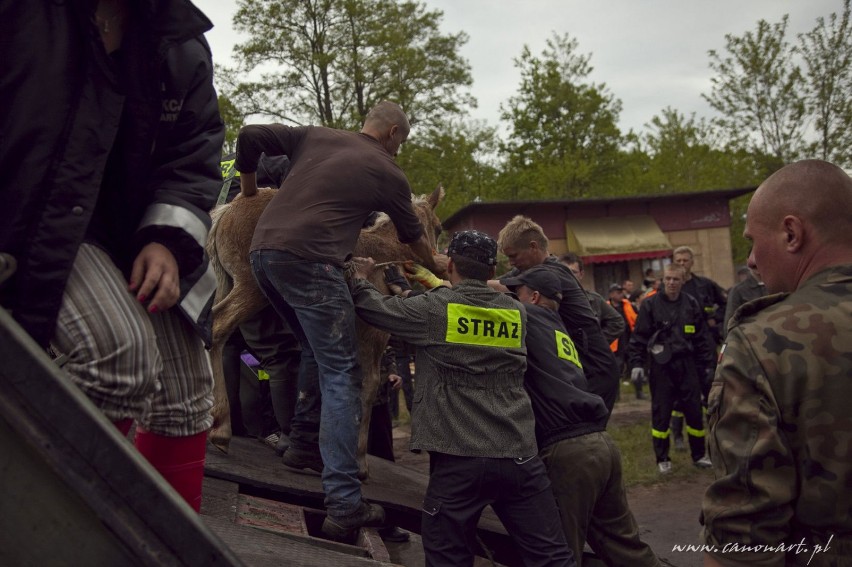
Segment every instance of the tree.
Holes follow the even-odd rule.
[[[244,124],[244,118],[242,114],[226,95],[218,95],[218,103],[221,117],[226,127],[224,144],[223,145],[223,155],[227,155],[236,151],[236,141],[240,129]]]
[[[755,153],[771,156],[777,162],[784,163],[792,161],[800,154],[803,144],[805,105],[803,97],[803,80],[800,68],[793,63],[793,50],[785,38],[788,20],[786,14],[779,23],[772,24],[760,19],[756,32],[746,32],[741,38],[730,34],[725,35],[727,56],[723,57],[715,50],[709,51],[711,68],[718,74],[711,79],[712,85],[711,95],[702,95],[722,116],[718,121],[726,130],[732,142]]]
[[[846,167],[852,165],[852,42],[850,24],[850,0],[844,0],[844,9],[840,17],[832,12],[828,25],[823,17],[817,18],[817,27],[806,34],[799,34],[800,49],[806,68],[805,97],[808,113],[813,116],[817,139],[810,146],[810,154]]]
[[[263,115],[294,124],[314,124],[351,129],[359,127],[370,108],[383,99],[399,102],[414,123],[460,113],[476,102],[465,90],[472,82],[468,63],[458,55],[467,38],[466,34],[444,35],[439,33],[442,11],[428,11],[420,2],[391,0],[240,0],[234,20],[235,29],[252,35],[247,41],[234,47],[239,69],[228,72],[231,77],[260,76],[256,79],[224,83],[224,91],[246,116]]]
[[[494,190],[494,183],[497,173],[497,166],[488,158],[496,153],[497,137],[495,129],[477,121],[452,120],[429,127],[418,126],[403,147],[397,160],[410,179],[414,193],[429,193],[439,184],[446,188],[446,195],[437,212],[440,216],[454,211],[474,201],[498,197]]]
[[[590,84],[587,79],[592,70],[590,56],[577,54],[578,42],[567,35],[553,35],[540,57],[533,56],[527,45],[515,63],[522,73],[518,94],[510,98],[506,107],[501,107],[502,118],[510,123],[511,137],[501,147],[507,170],[503,181],[510,189],[509,198],[525,197],[579,197],[614,189],[619,171],[621,134],[616,125],[622,104],[610,94],[604,85]]]
[[[653,192],[672,193],[733,187],[745,187],[757,182],[761,173],[754,158],[746,152],[724,148],[724,139],[716,124],[704,118],[696,119],[694,112],[689,118],[667,106],[645,126],[648,130],[644,137],[645,147],[650,157],[647,176],[659,190]]]

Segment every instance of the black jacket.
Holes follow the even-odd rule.
[[[211,54],[202,34],[211,27],[210,21],[187,0],[140,0],[130,4],[132,22],[119,51],[107,57],[93,22],[95,0],[3,2],[0,15],[7,30],[0,39],[0,50],[15,57],[4,57],[0,72],[3,112],[0,121],[0,161],[4,207],[0,211],[0,251],[11,253],[18,260],[18,273],[0,289],[0,301],[38,342],[44,344],[52,337],[64,287],[79,246],[85,239],[104,248],[126,276],[140,248],[154,241],[164,245],[174,254],[180,270],[181,308],[206,340],[209,329],[208,314],[216,281],[203,250],[210,223],[209,214],[222,184],[218,166],[224,134],[213,83]]]
[[[587,382],[576,356],[576,350],[558,314],[544,307],[525,304],[528,318],[526,339],[527,355],[527,367],[524,377],[524,385],[530,397],[535,417],[535,428],[539,451],[560,440],[605,430],[609,413],[601,397],[587,391]]]
[[[582,365],[589,384],[589,391],[601,396],[611,413],[618,392],[620,371],[601,329],[600,323],[593,313],[587,297],[575,275],[554,256],[549,256],[543,264],[560,278],[562,298],[559,308],[559,314],[570,336],[578,348]],[[514,268],[500,279],[513,276],[521,272]]]
[[[661,331],[654,341],[664,343],[674,357],[692,356],[700,376],[712,365],[713,353],[708,328],[703,310],[692,296],[682,292],[675,301],[670,300],[662,291],[642,302],[634,329],[629,343],[628,358],[631,368],[645,366],[648,345],[656,332]]]

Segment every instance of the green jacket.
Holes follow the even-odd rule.
[[[464,280],[452,288],[442,286],[410,298],[385,296],[365,280],[355,280],[350,284],[357,314],[368,323],[416,346],[417,384],[413,405],[411,449],[434,451],[461,456],[501,458],[527,457],[537,454],[532,406],[523,384],[526,361],[525,339],[527,316],[522,304],[507,295],[491,290],[484,281]]]
[[[726,564],[771,565],[798,564],[841,565],[852,556],[852,344],[852,265],[829,268],[812,277],[793,293],[766,296],[743,306],[733,317],[709,397],[708,416],[710,426],[709,449],[716,476],[703,500],[704,542],[718,547],[717,557]],[[802,542],[805,547],[785,548],[786,553],[777,551],[721,553],[724,544],[790,546]]]

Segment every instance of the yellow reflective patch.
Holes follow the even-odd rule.
[[[520,348],[522,344],[522,336],[521,313],[516,309],[485,308],[461,304],[449,303],[447,307],[447,322],[446,341],[452,343],[499,347],[509,347]]]
[[[220,164],[222,178],[226,180],[229,176],[233,176],[232,173],[235,163],[235,159],[230,159],[232,160],[221,161]]]
[[[258,380],[262,381],[265,380],[269,380],[269,374],[264,370],[261,369],[257,371]]]
[[[687,334],[694,334],[695,332],[695,326],[691,325],[684,325],[684,332]]]
[[[582,365],[579,359],[578,353],[574,344],[569,335],[558,330],[555,330],[556,345],[558,357],[562,359],[567,360],[573,363],[577,366],[582,369]]]
[[[667,438],[670,436],[671,430],[669,429],[665,431],[659,431],[652,428],[651,431],[652,437],[663,439]]]

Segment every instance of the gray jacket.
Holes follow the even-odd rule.
[[[461,456],[500,458],[526,457],[537,454],[532,406],[523,382],[526,360],[525,340],[527,316],[522,304],[507,295],[494,291],[481,281],[465,280],[450,288],[442,286],[410,298],[385,296],[365,280],[355,280],[350,284],[357,314],[368,323],[416,346],[417,382],[412,414],[411,449],[434,451]]]

